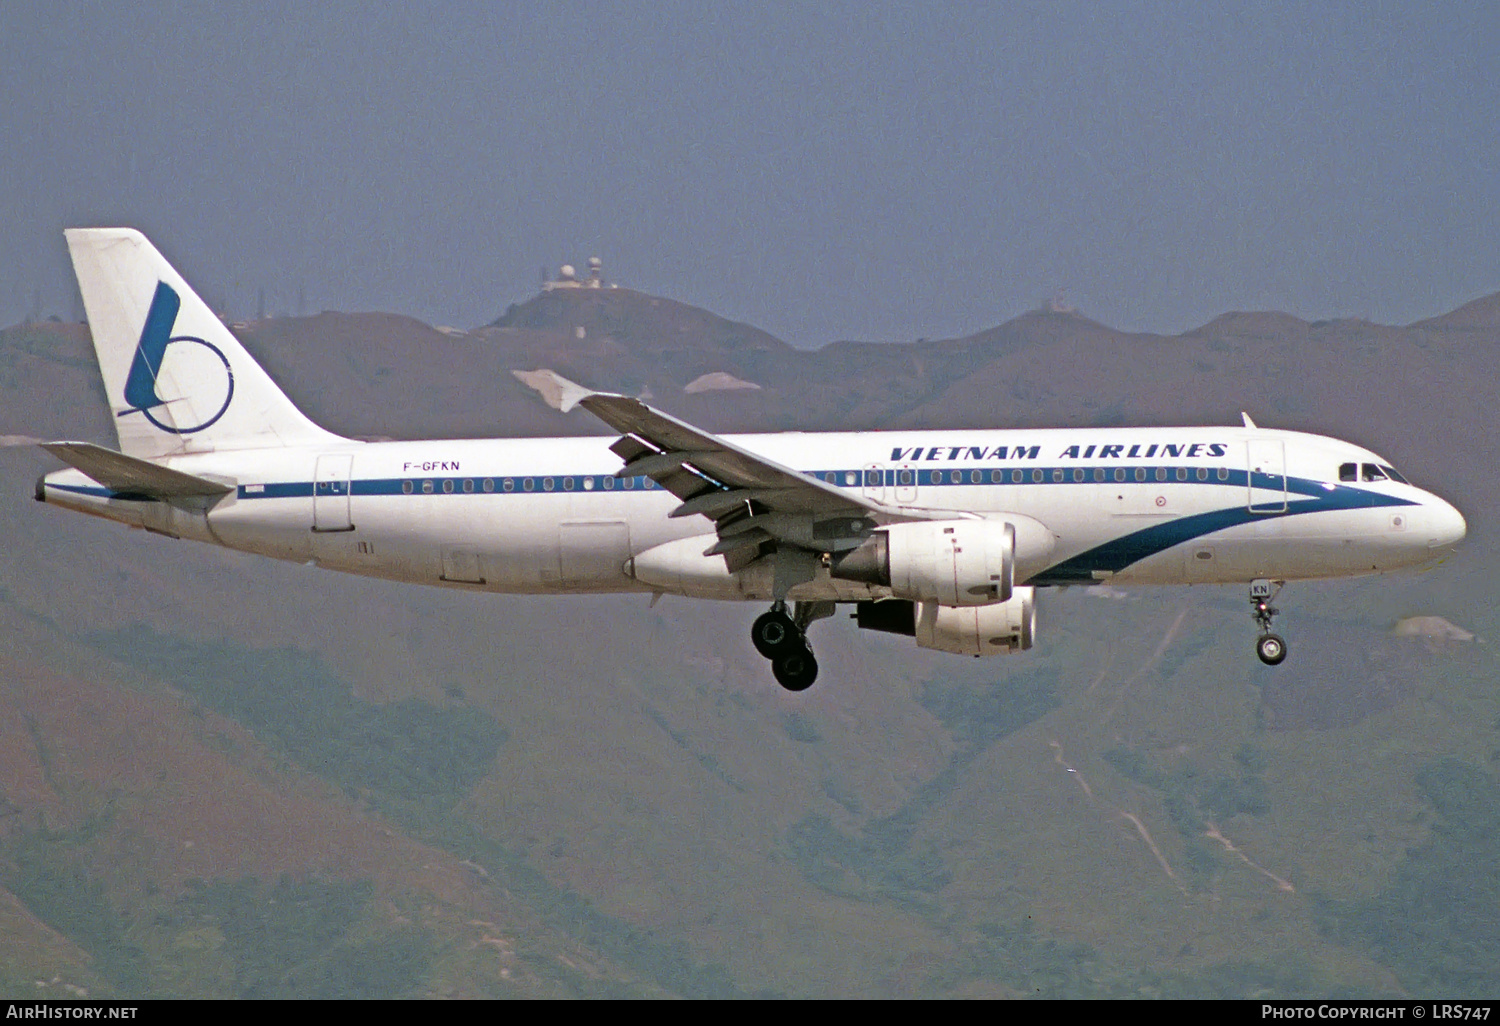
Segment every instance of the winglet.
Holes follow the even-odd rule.
[[[589,389],[561,376],[552,370],[543,368],[532,371],[512,371],[513,376],[539,393],[549,406],[562,412],[567,413],[582,400],[595,393]]]
[[[1259,429],[1247,412],[1242,411],[1242,416],[1244,427],[1251,429]]]

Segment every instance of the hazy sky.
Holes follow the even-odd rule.
[[[144,229],[206,297],[249,315],[263,287],[272,311],[336,309],[383,309],[468,328],[535,293],[541,267],[602,255],[610,279],[757,324],[795,344],[962,335],[1008,319],[1059,290],[1085,313],[1117,327],[1177,332],[1231,309],[1283,309],[1311,319],[1352,315],[1405,324],[1500,289],[1500,3],[879,4],[870,2],[656,3],[85,3],[0,3],[0,324],[24,319],[39,294],[44,314],[76,312],[62,228],[120,223]]]

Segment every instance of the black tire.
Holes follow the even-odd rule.
[[[818,672],[818,666],[811,650],[804,645],[800,645],[793,649],[779,655],[772,660],[773,675],[779,684],[788,691],[797,692],[805,691],[815,682]]]
[[[1285,641],[1278,635],[1269,633],[1261,636],[1257,641],[1256,646],[1257,655],[1261,661],[1267,665],[1274,666],[1279,664],[1286,658],[1287,648]]]
[[[752,627],[751,636],[755,648],[765,658],[774,659],[788,649],[795,646],[803,646],[803,637],[790,616],[783,612],[772,610],[757,618]]]

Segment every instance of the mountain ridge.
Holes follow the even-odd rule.
[[[1253,661],[1244,591],[1206,588],[1046,594],[1038,648],[1022,657],[957,662],[831,618],[814,628],[825,680],[806,696],[780,691],[745,637],[752,608],[691,602],[477,595],[347,577],[128,531],[31,502],[30,482],[56,464],[32,447],[2,449],[0,584],[0,757],[11,815],[0,817],[0,882],[20,903],[0,977],[18,995],[55,978],[103,995],[228,996],[250,992],[450,996],[1026,996],[1456,994],[1431,982],[1434,965],[1494,979],[1483,936],[1455,932],[1392,946],[1436,899],[1422,866],[1493,864],[1483,827],[1426,798],[1425,779],[1489,795],[1500,711],[1494,663],[1479,647],[1391,641],[1390,624],[1414,613],[1442,614],[1483,636],[1500,636],[1493,509],[1500,490],[1488,467],[1500,349],[1483,333],[1239,313],[1177,336],[1119,332],[1080,316],[1038,310],[957,340],[837,344],[805,352],[774,339],[741,353],[733,321],[718,324],[647,296],[555,298],[511,322],[459,334],[386,313],[259,321],[236,330],[311,417],[349,435],[438,437],[605,433],[588,415],[552,412],[509,373],[546,365],[592,386],[627,391],[712,431],[1063,425],[1256,421],[1361,440],[1471,513],[1471,539],[1438,571],[1408,577],[1296,585],[1281,598],[1293,658],[1273,672]],[[0,432],[116,443],[84,328],[35,324],[0,331]],[[696,378],[717,372],[761,388],[686,392]]]

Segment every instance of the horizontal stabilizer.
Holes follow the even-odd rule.
[[[233,486],[181,472],[87,442],[60,441],[41,443],[41,447],[102,485],[116,492],[137,494],[159,499],[220,496],[233,490]]]

